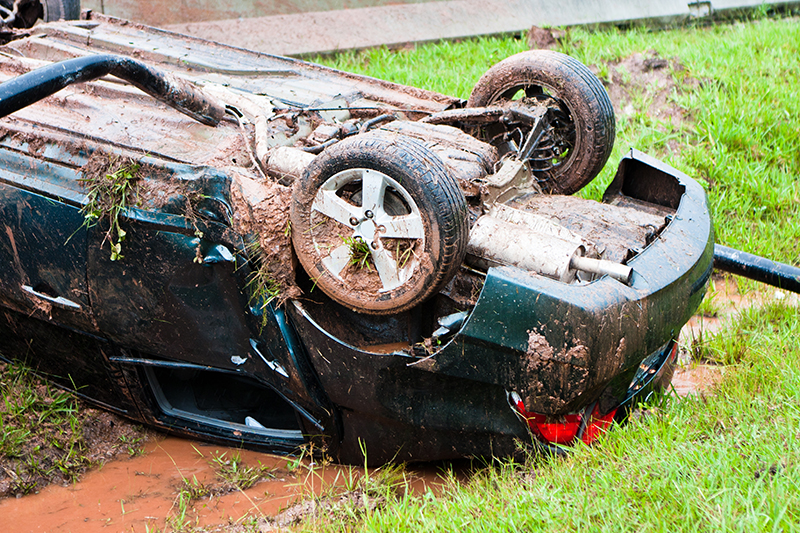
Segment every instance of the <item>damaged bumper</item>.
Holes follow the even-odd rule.
[[[435,354],[417,359],[406,354],[382,355],[348,345],[314,321],[301,302],[295,302],[290,311],[323,388],[340,410],[343,422],[342,450],[357,449],[357,438],[365,437],[370,458],[416,460],[433,455],[455,457],[469,450],[513,450],[513,439],[529,439],[525,422],[546,424],[550,433],[537,432],[545,442],[566,443],[576,438],[554,428],[571,419],[578,430],[582,416],[587,422],[593,439],[610,423],[619,407],[634,402],[650,390],[647,385],[665,372],[668,361],[674,362],[677,334],[703,299],[713,264],[713,230],[702,187],[684,174],[634,150],[623,161],[605,199],[610,203],[622,197],[674,209],[664,228],[649,245],[628,262],[634,273],[629,286],[608,276],[587,283],[567,284],[511,267],[489,268],[478,303],[460,327]]]

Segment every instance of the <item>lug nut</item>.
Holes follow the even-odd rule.
[[[374,241],[371,243],[371,247],[375,250],[377,250],[379,248],[379,244],[378,241]]]
[[[359,222],[356,217],[351,217],[349,220],[350,224],[353,226],[357,226]]]
[[[372,219],[374,217],[374,213],[370,210],[366,210],[365,213],[366,218]]]

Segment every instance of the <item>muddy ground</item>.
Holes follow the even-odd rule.
[[[6,418],[4,430],[17,429],[25,435],[19,447],[0,456],[0,498],[18,498],[41,491],[51,484],[69,487],[77,480],[87,477],[87,472],[102,472],[101,466],[110,461],[122,464],[118,459],[133,460],[142,453],[153,454],[158,449],[164,449],[164,436],[149,432],[119,417],[93,408],[74,398],[66,401],[70,416],[40,420],[32,412]],[[677,126],[689,118],[669,96],[680,88],[675,84],[672,73],[683,68],[676,59],[659,57],[655,52],[636,54],[620,62],[607,65],[605,71],[609,74],[604,81],[612,99],[618,117],[633,113],[632,97],[645,93],[652,102],[649,112],[655,117]],[[692,366],[688,350],[684,355],[684,362],[690,365],[676,373],[676,391],[683,393],[701,393],[710,389],[719,378],[721,371],[713,368]],[[25,377],[33,381],[14,382],[5,364],[0,366],[0,376],[5,400],[25,393],[18,386],[33,388],[44,403],[64,401],[58,390],[32,377]],[[165,494],[174,505],[153,509],[153,513],[175,513],[175,503],[180,487],[171,476],[164,475],[165,484],[157,490]],[[690,341],[715,328],[720,318],[694,319],[689,329]],[[746,304],[731,290],[722,296],[732,304],[721,307],[734,311]],[[275,462],[276,475],[287,484],[298,483],[297,476],[288,474],[277,465],[287,463],[282,459]],[[303,504],[284,516],[289,523],[295,519],[293,513],[300,515],[315,511],[305,508],[310,504]],[[544,35],[545,42],[535,42],[540,47],[552,46],[559,36]],[[269,498],[268,492],[279,493],[279,489],[260,490],[260,498]],[[7,517],[24,511],[9,511],[7,505],[0,501],[0,508],[6,506]],[[182,451],[200,446],[186,441]],[[139,476],[143,472],[129,466],[129,474]],[[293,499],[289,497],[279,501],[286,507]],[[78,521],[67,529],[80,529]],[[197,505],[209,507],[210,500]],[[245,505],[242,512],[246,515],[250,507]],[[122,517],[126,516],[123,498]],[[115,485],[124,481],[108,480]],[[268,512],[275,512],[278,508],[272,507]],[[273,243],[260,243],[266,247]]]

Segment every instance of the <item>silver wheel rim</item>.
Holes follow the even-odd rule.
[[[352,246],[345,242],[345,238],[360,239],[368,245],[369,253],[382,285],[378,292],[387,292],[402,286],[412,278],[421,260],[412,250],[423,250],[425,245],[425,228],[419,208],[407,191],[395,180],[383,173],[372,169],[356,168],[339,172],[327,180],[318,190],[311,207],[311,217],[316,211],[341,224],[342,244],[334,247],[320,242],[312,235],[315,250],[326,270],[334,277],[345,283],[342,274],[352,260]],[[386,247],[387,239],[404,239],[416,243],[403,258]],[[409,211],[407,214],[395,215],[387,212],[387,191],[400,197]],[[361,206],[349,201],[339,194],[343,187],[357,182],[361,184]]]

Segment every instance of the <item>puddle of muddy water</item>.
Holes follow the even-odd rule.
[[[687,367],[681,367],[677,369],[673,377],[672,384],[676,394],[680,396],[707,394],[712,391],[714,386],[721,380],[724,374],[724,367],[713,365],[696,365]]]
[[[186,511],[184,523],[192,526],[209,527],[240,522],[246,519],[273,516],[293,503],[312,494],[318,495],[334,487],[344,491],[348,482],[359,475],[360,469],[334,465],[311,469],[301,467],[292,472],[287,468],[295,459],[256,452],[208,445],[174,437],[159,437],[146,445],[144,454],[138,457],[115,460],[83,476],[80,482],[67,486],[49,486],[34,494],[0,501],[1,529],[17,533],[38,532],[64,533],[68,532],[105,533],[112,531],[138,532],[171,530],[166,518],[180,515],[178,493],[185,480],[192,484],[212,488],[220,485],[212,465],[214,457],[223,454],[228,458],[238,454],[245,466],[269,466],[273,477],[259,482],[249,489],[195,500]],[[419,493],[442,486],[436,470],[415,472],[411,489]]]
[[[681,332],[681,341],[684,347],[672,383],[676,393],[680,396],[706,394],[712,392],[713,388],[724,376],[725,366],[710,364],[699,364],[692,361],[691,351],[694,343],[699,343],[718,334],[742,312],[752,307],[759,307],[778,302],[795,306],[800,306],[800,295],[769,288],[759,292],[740,293],[733,278],[729,276],[715,277],[713,285],[705,299],[710,301],[708,307],[714,311],[712,316],[699,314],[691,318]]]
[[[239,519],[249,513],[271,515],[294,500],[303,492],[303,486],[286,470],[287,460],[276,456],[204,445],[181,439],[169,437],[148,444],[142,456],[112,461],[84,476],[79,483],[68,486],[50,486],[37,493],[19,498],[0,501],[0,513],[5,524],[12,525],[15,532],[105,532],[112,531],[140,532],[165,529],[166,516],[179,514],[177,496],[184,479],[203,484],[215,484],[215,472],[209,463],[216,453],[239,454],[246,465],[264,464],[274,469],[275,479],[261,482],[244,492],[235,492],[222,496],[196,500],[187,513],[190,523],[213,525]]]

